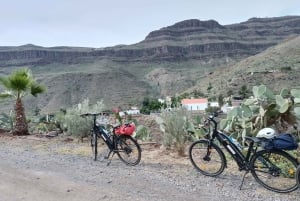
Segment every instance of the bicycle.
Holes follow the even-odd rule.
[[[220,146],[221,144],[236,163],[238,166],[240,171],[245,171],[240,187],[241,190],[246,174],[250,171],[255,180],[264,187],[269,190],[280,193],[286,193],[291,192],[297,189],[297,185],[295,177],[296,169],[299,164],[296,158],[295,158],[288,153],[282,150],[271,150],[259,149],[263,142],[261,139],[254,137],[245,137],[245,140],[248,144],[248,149],[244,155],[237,145],[232,140],[228,135],[217,130],[217,123],[215,119],[217,112],[212,115],[209,115],[205,123],[212,126],[212,133],[205,136],[206,138],[197,140],[189,146],[189,158],[193,166],[203,175],[215,177],[221,174],[227,166],[227,161],[224,153]]]
[[[98,160],[97,159],[98,151],[98,138],[100,138],[104,141],[108,148],[109,152],[105,158],[105,159],[109,159],[111,155],[111,159],[107,165],[109,165],[111,161],[114,154],[117,154],[121,161],[128,165],[135,166],[140,162],[141,158],[141,147],[133,137],[128,134],[117,134],[117,130],[122,126],[128,127],[130,124],[125,124],[112,127],[112,132],[104,127],[108,124],[107,122],[103,123],[97,121],[97,116],[105,117],[110,114],[102,112],[100,113],[86,113],[79,116],[83,117],[92,116],[93,118],[93,127],[91,130],[90,138],[91,136],[90,142],[92,149],[94,161]]]

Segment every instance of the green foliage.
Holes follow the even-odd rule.
[[[136,129],[136,133],[135,138],[136,138],[143,141],[147,141],[151,140],[150,132],[149,131],[146,127],[142,125],[138,125]]]
[[[209,129],[207,128],[203,125],[199,124],[199,127],[195,127],[195,131],[194,132],[191,136],[191,141],[195,141],[201,138],[203,138],[207,135],[209,134]]]
[[[11,111],[10,114],[2,113],[0,115],[0,127],[4,129],[11,130],[13,129],[14,121],[14,117]]]
[[[38,93],[42,93],[47,89],[42,85],[37,84],[35,80],[34,80],[30,70],[25,68],[26,69],[20,69],[14,72],[10,75],[7,77],[0,77],[0,81],[3,85],[7,91],[2,92],[1,95],[3,97],[10,97],[21,98],[23,97],[29,92],[34,96],[36,97]]]
[[[197,98],[198,97],[203,97],[206,95],[204,93],[199,90],[194,90],[192,93],[193,97]]]
[[[221,94],[219,95],[217,100],[220,107],[224,105],[224,98],[223,94]]]
[[[205,110],[206,113],[213,113],[221,109],[218,107],[214,107],[208,106]]]
[[[175,96],[173,97],[171,97],[171,108],[175,108],[179,107],[181,103],[181,99],[179,97]]]
[[[212,89],[213,88],[211,83],[209,81],[209,86],[207,88],[207,92],[210,93]]]
[[[233,95],[234,93],[231,89],[227,91],[227,96],[229,96],[229,97]]]
[[[280,95],[276,95],[264,85],[258,86],[253,86],[253,93],[254,97],[250,99],[245,100],[239,107],[235,108],[228,113],[226,119],[222,119],[220,123],[220,128],[229,133],[238,137],[243,137],[250,135],[255,135],[261,128],[268,127],[274,127],[277,131],[282,132],[286,131],[284,129],[289,125],[293,126],[297,123],[296,118],[300,119],[299,103],[297,98],[300,98],[300,91],[293,89],[294,90],[282,89]]]
[[[151,111],[158,111],[165,105],[157,100],[159,99],[156,99],[152,98],[152,99],[148,97],[145,97],[142,104],[143,104],[143,105],[140,111],[143,114],[150,114]]]
[[[282,67],[279,69],[283,72],[293,71],[291,70],[293,69],[289,66],[287,67]]]
[[[31,127],[30,128],[32,133],[48,133],[48,132],[57,130],[56,124],[53,122],[40,122],[35,125]]]
[[[243,85],[238,92],[239,96],[240,94],[243,99],[244,99],[248,97],[249,97],[249,96],[251,92],[252,91],[248,90],[247,85]]]
[[[95,113],[103,111],[104,107],[104,105],[102,101],[98,101],[95,105],[90,105],[89,100],[88,98],[83,101],[83,102],[76,105],[71,108],[67,109],[65,113],[62,111],[55,116],[55,118],[59,123],[60,121],[60,126],[65,133],[69,135],[75,135],[73,136],[83,137],[88,135],[92,126],[93,121],[91,117],[86,117],[84,118],[80,117],[80,114],[87,113]]]
[[[179,155],[184,155],[185,143],[189,140],[190,136],[190,133],[195,133],[194,124],[193,126],[192,120],[188,113],[185,109],[181,108],[180,108],[169,111],[164,111],[162,112],[161,117],[157,117],[156,121],[160,126],[160,128],[163,133],[163,142],[164,146],[170,148],[174,147],[176,151],[177,151]]]

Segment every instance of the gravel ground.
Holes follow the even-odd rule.
[[[243,172],[239,172],[237,168],[231,173],[227,168],[222,175],[216,178],[207,177],[197,173],[192,167],[187,158],[179,158],[172,154],[150,146],[142,145],[142,160],[140,164],[134,167],[125,166],[116,156],[108,167],[107,160],[93,161],[90,155],[90,150],[87,143],[65,142],[61,139],[49,139],[34,137],[6,137],[0,137],[0,201],[53,201],[77,201],[118,200],[173,201],[177,200],[218,201],[230,201],[234,200],[247,201],[286,201],[290,200],[295,201],[300,200],[300,189],[288,194],[275,193],[265,189],[254,181],[251,174],[247,175],[241,191],[239,189]]]

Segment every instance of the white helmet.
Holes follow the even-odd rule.
[[[264,128],[262,129],[257,133],[256,137],[260,138],[264,138],[271,139],[275,137],[275,133],[276,133],[274,129],[270,128]]]

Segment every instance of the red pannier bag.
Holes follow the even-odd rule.
[[[131,123],[125,124],[123,124],[119,126],[114,129],[114,133],[118,135],[132,135],[134,133],[135,129],[135,125],[132,121]]]

